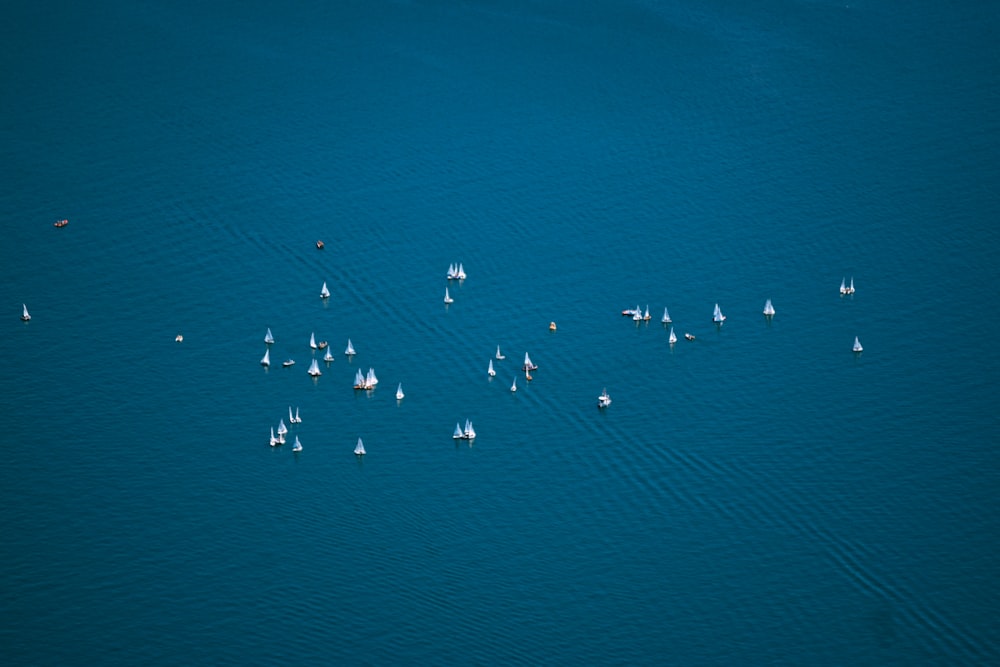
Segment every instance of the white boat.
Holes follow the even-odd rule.
[[[359,456],[362,456],[366,454],[366,451],[362,441],[361,437],[359,437],[355,448],[354,453]]]
[[[456,426],[453,435],[453,439],[464,439],[464,433],[459,423],[456,421]]]
[[[516,377],[515,375],[511,388],[511,392],[516,392],[517,390]]]
[[[476,433],[471,422],[471,420],[467,420],[463,432],[463,438],[465,439],[472,440],[476,438]]]
[[[854,286],[853,275],[847,289],[847,294],[854,294],[855,292],[855,288]]]
[[[713,315],[713,322],[720,324],[725,321],[726,317],[722,312],[718,304],[716,303],[714,308]]]
[[[21,317],[22,321],[28,322],[31,319],[31,317],[25,304],[22,304],[23,310],[22,316]]]
[[[349,338],[344,354],[348,356],[355,355],[356,353],[354,348],[350,339]]]
[[[289,423],[294,425],[296,421],[294,417],[291,406],[290,405],[288,409]]]
[[[292,359],[289,358],[282,362],[282,366],[285,367],[289,367],[295,364],[296,362]]]
[[[318,377],[322,374],[318,364],[318,360],[314,358],[308,370],[308,374],[314,377]]]
[[[464,280],[466,278],[466,274],[463,267],[462,263],[460,262],[457,268],[456,272],[455,277],[460,280]]]
[[[692,334],[685,332],[684,336],[687,340],[691,341],[695,340],[695,336]]]
[[[602,408],[607,407],[612,401],[605,388],[599,396],[598,399],[598,406]]]
[[[314,333],[311,333],[309,346],[314,350],[318,348],[317,344],[315,340]]]
[[[270,328],[268,328],[264,338],[264,342],[269,345],[274,343],[275,341],[271,331]]]
[[[648,303],[643,314],[642,318],[644,321],[648,321],[652,318],[651,317],[649,310]]]
[[[299,440],[298,436],[296,436],[295,439],[292,449],[293,452],[297,452],[302,451],[303,447]]]
[[[669,315],[667,308],[665,306],[663,315],[661,319],[661,323],[668,324],[672,322],[672,321]]]
[[[856,335],[855,340],[853,346],[853,350],[855,353],[859,353],[863,351],[863,347],[860,343],[859,339]]]
[[[285,434],[289,431],[282,418],[281,419],[277,428],[277,434],[280,436]]]
[[[354,389],[365,389],[365,377],[360,368],[359,368],[356,373],[354,381]]]
[[[449,265],[449,267],[446,276],[447,279],[452,280],[457,279],[457,266],[453,263]]]
[[[275,435],[274,427],[272,425],[270,432],[270,439],[269,443],[271,447],[275,447],[279,444],[279,440]]]
[[[397,400],[402,400],[405,396],[403,392],[401,387],[401,383],[399,383],[397,387],[396,393],[395,396]]]
[[[537,365],[533,364],[527,352],[526,351],[523,364],[522,369],[526,371],[532,371],[537,369],[538,367]]]
[[[767,299],[763,310],[763,314],[768,317],[775,315],[775,310],[770,299]]]
[[[504,360],[506,357],[502,354],[500,350],[500,346],[498,344],[495,356],[497,360]]]
[[[328,289],[327,284],[324,280],[320,293],[321,298],[327,298],[330,296],[330,292]]]
[[[378,384],[378,380],[372,367],[370,367],[368,372],[366,376],[366,382],[367,388],[372,389]]]
[[[633,311],[633,320],[637,322],[642,321],[643,317],[643,312],[638,304]]]
[[[493,366],[493,361],[492,359],[489,361],[488,374],[491,377],[495,377],[496,373]]]
[[[265,350],[265,354],[260,361],[261,365],[267,367],[269,367],[270,363],[269,354],[269,349]]]
[[[302,423],[302,419],[300,416],[299,409],[300,408],[296,407],[294,421],[296,423]]]
[[[677,342],[677,337],[674,331],[673,327],[671,327],[668,339],[669,344],[673,344]]]
[[[453,303],[454,299],[450,296],[448,288],[446,287],[444,299],[444,303],[447,304]]]
[[[334,358],[330,349],[327,346],[323,359],[326,362],[330,362],[334,361]]]

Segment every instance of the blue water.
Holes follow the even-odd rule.
[[[102,1],[94,4],[15,2],[0,25],[0,298],[5,362],[0,378],[5,435],[0,477],[0,648],[5,664],[505,664],[995,664],[1000,663],[998,530],[1000,526],[995,292],[1000,211],[1000,12],[990,3],[558,1],[206,3]],[[267,446],[268,434],[291,405],[300,407],[302,453]],[[307,375],[310,333],[329,341],[335,358],[315,381]],[[374,367],[382,383],[373,393],[352,390],[354,371]],[[469,273],[444,306],[445,270],[456,261]],[[661,310],[697,339],[668,345]],[[648,304],[653,320],[637,325],[619,311]],[[473,444],[449,437],[468,418],[479,433]],[[270,370],[259,366],[267,327],[275,333]],[[491,381],[485,371],[498,343],[507,355]],[[529,384],[518,370],[525,351],[539,367]],[[840,297],[840,280],[854,276],[857,294]],[[729,318],[718,328],[709,319],[717,301]],[[614,404],[598,411],[595,398],[606,386]],[[760,312],[769,297],[778,312],[769,323]],[[351,453],[359,436],[368,449],[362,461]]]

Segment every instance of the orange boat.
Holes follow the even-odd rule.
[[[63,227],[67,225],[69,221],[67,220],[69,219],[60,219],[62,220],[57,220],[54,224],[55,227]]]

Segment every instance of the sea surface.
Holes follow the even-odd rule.
[[[205,2],[12,2],[0,24],[0,417],[0,654],[5,665],[492,665],[995,665],[1000,663],[1000,449],[996,289],[1000,281],[1000,10],[995,3],[792,0],[554,0]],[[289,407],[300,409],[300,454],[267,442]],[[335,354],[316,380],[308,375],[311,333]],[[354,373],[374,368],[381,383],[371,392],[353,390]],[[479,435],[471,442],[450,437],[468,418]],[[260,366],[267,328],[274,332],[270,368]],[[538,366],[530,383],[519,368],[526,352]],[[620,311],[638,306],[652,317],[638,324]],[[468,278],[449,282],[445,271],[461,261]],[[716,302],[728,317],[721,327],[710,322]],[[614,402],[600,411],[596,398],[605,386]],[[854,277],[856,294],[840,296],[839,284]],[[664,307],[680,340],[669,345]]]

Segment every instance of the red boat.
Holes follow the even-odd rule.
[[[62,220],[57,220],[54,224],[55,227],[63,227],[67,225],[69,221],[67,220],[69,219],[60,219]]]

